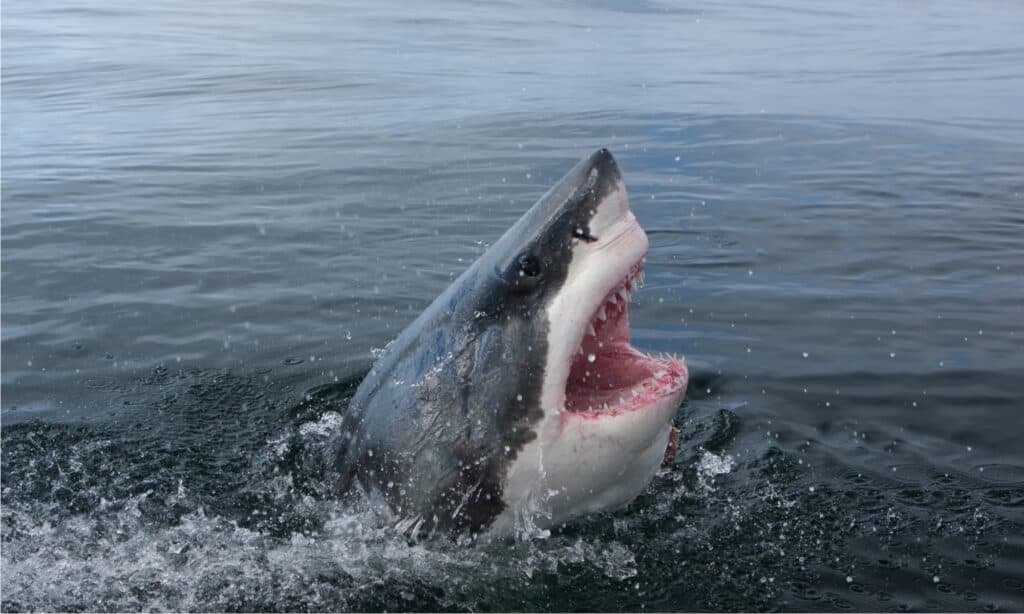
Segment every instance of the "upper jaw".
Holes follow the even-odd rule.
[[[560,376],[563,392],[558,404],[560,410],[581,416],[599,416],[618,415],[653,406],[666,398],[682,396],[689,376],[683,359],[672,355],[649,356],[631,346],[628,307],[632,292],[642,284],[647,245],[646,236],[633,219],[632,224],[617,236],[615,243],[605,246],[609,251],[589,264],[602,274],[590,284],[591,290],[575,309],[577,320],[567,327],[574,333],[564,339],[572,349],[566,354],[563,349],[564,371]]]
[[[596,337],[595,322],[599,326],[610,318],[620,317],[625,325],[616,341],[628,342],[628,306],[631,301],[633,291],[643,285],[643,268],[645,257],[643,256],[630,267],[624,278],[605,292],[602,298],[594,304],[578,339],[576,354],[581,354],[588,336]]]
[[[592,252],[581,254],[582,258],[591,261],[587,266],[597,273],[585,293],[587,298],[581,302],[576,315],[575,340],[568,358],[571,362],[588,334],[593,334],[592,323],[613,303],[625,310],[631,301],[633,291],[643,283],[643,271],[649,244],[646,234],[631,212],[627,210],[618,222],[604,232],[603,243],[596,247],[584,246]],[[625,330],[627,337],[623,340],[628,341],[628,325]]]

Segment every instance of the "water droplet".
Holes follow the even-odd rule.
[[[593,363],[596,359],[596,355],[592,353],[589,353],[587,357],[588,362]]]

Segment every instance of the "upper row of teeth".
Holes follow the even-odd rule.
[[[626,281],[623,285],[609,295],[605,303],[602,304],[597,313],[597,317],[602,321],[607,321],[607,309],[609,305],[616,306],[621,302],[623,306],[627,305],[630,301],[634,285],[639,288],[644,284],[644,272],[641,270],[636,276]],[[593,322],[589,322],[587,328],[586,335],[596,337],[597,333],[594,327]],[[575,353],[583,354],[582,344],[582,340]]]
[[[644,272],[641,270],[635,277],[626,280],[624,284],[615,291],[610,294],[608,298],[599,311],[598,316],[603,320],[607,319],[605,309],[608,304],[617,305],[620,299],[624,305],[630,303],[632,292],[634,287],[639,288],[643,286],[644,282]]]
[[[632,286],[631,282],[627,281],[626,284],[610,294],[605,303],[602,304],[597,313],[597,317],[602,321],[607,321],[607,311],[610,306],[618,306],[620,301],[624,305],[628,304],[631,300]],[[596,331],[591,321],[588,325],[587,334],[591,336],[596,336]]]

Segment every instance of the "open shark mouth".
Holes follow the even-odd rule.
[[[685,387],[688,375],[684,360],[674,355],[650,356],[639,351],[630,344],[628,308],[632,292],[643,284],[643,259],[642,257],[597,306],[590,322],[585,329],[574,356],[566,386],[565,409],[570,412],[596,416],[616,415],[645,408]]]

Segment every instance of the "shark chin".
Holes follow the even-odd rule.
[[[355,393],[334,447],[338,489],[379,494],[410,535],[521,535],[568,523],[581,515],[624,507],[643,491],[675,447],[674,418],[685,396],[688,374],[683,358],[672,355],[650,356],[631,346],[629,312],[632,295],[642,284],[648,241],[630,208],[620,169],[607,149],[581,160],[390,344]]]

